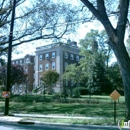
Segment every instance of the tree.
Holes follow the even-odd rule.
[[[87,76],[86,85],[87,85],[90,92],[93,93],[105,93],[105,88],[107,88],[107,84],[105,84],[109,81],[107,81],[106,72],[111,55],[112,52],[108,45],[104,45],[107,39],[107,36],[104,30],[100,32],[96,30],[91,30],[90,32],[86,34],[85,38],[80,41],[81,49],[81,50],[80,54],[84,56],[85,58],[80,61],[80,66],[86,75]]]
[[[50,91],[51,94],[52,86],[52,85],[56,83],[57,82],[59,77],[59,73],[55,72],[57,71],[52,70],[48,70],[48,71],[43,72],[41,79],[45,85],[47,88],[48,86],[48,90]]]
[[[80,20],[76,15],[77,13],[77,16],[79,11],[78,9],[64,3],[57,3],[52,0],[39,0],[35,1],[31,0],[26,1],[22,0],[17,0],[16,9],[15,23],[13,37],[13,46],[17,46],[18,45],[36,40],[55,39],[60,39],[67,32],[72,31],[72,26],[74,21]],[[2,34],[1,36],[0,34],[0,51],[4,51],[7,50],[8,46],[8,37],[10,22],[11,21],[10,16],[12,9],[12,0],[1,0],[0,3],[0,30]]]
[[[81,85],[79,86],[85,86],[86,84],[86,76],[85,76],[83,71],[82,70],[79,65],[75,64],[71,64],[67,66],[63,75],[62,74],[62,78],[64,82],[65,83],[72,80],[74,84],[73,86],[74,86],[74,87],[73,87],[68,86],[64,85],[64,91],[63,91],[65,98],[68,93],[70,96],[71,98],[73,94],[72,95],[74,88],[78,83],[79,84]],[[69,90],[68,92],[67,94],[67,90]]]
[[[126,50],[126,48],[124,42],[124,38],[126,26],[128,13],[129,5],[129,0],[121,0],[117,1],[111,2],[111,0],[106,1],[102,0],[93,0],[91,3],[90,0],[81,0],[84,4],[97,19],[101,22],[105,29],[107,33],[109,38],[108,40],[108,44],[113,50],[116,57],[118,61],[119,67],[121,72],[124,88],[125,97],[126,107],[126,114],[125,116],[126,120],[130,120],[130,66],[129,68],[130,62],[130,58]],[[117,18],[116,27],[114,28],[108,17],[109,17],[109,14],[115,14]],[[114,9],[117,7],[118,7],[116,10]],[[116,4],[114,3],[116,2]]]
[[[24,72],[24,70],[22,66],[18,65],[12,65],[11,68],[11,80],[10,78],[11,84],[10,89],[11,91],[12,86],[15,84],[25,84],[27,81],[27,76]],[[5,88],[6,84],[6,77],[7,67],[6,66],[2,66],[1,68],[0,66],[0,85],[3,85]]]
[[[114,91],[114,89],[123,90],[123,85],[121,76],[118,64],[116,61],[115,63],[114,63],[110,66],[108,68],[108,73],[107,71],[108,79],[110,82],[113,89]]]
[[[71,78],[73,80],[75,84],[80,82],[80,86],[82,86],[87,87],[90,92],[97,93],[103,93],[106,91],[102,91],[107,87],[106,82],[108,82],[106,74],[106,71],[108,67],[108,63],[110,59],[111,53],[112,53],[111,50],[108,45],[103,45],[106,40],[107,40],[107,36],[104,30],[100,32],[96,30],[91,30],[90,32],[86,34],[85,38],[81,40],[79,44],[80,44],[81,47],[79,48],[81,49],[80,54],[85,58],[80,59],[80,61],[78,65],[74,64],[68,65],[63,75],[63,79],[68,80],[68,82]]]

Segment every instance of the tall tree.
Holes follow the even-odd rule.
[[[129,4],[129,0],[118,0],[110,2],[112,1],[110,0],[107,1],[103,0],[92,0],[94,1],[88,0],[81,0],[84,4],[99,21],[101,22],[105,29],[109,37],[108,42],[108,43],[113,50],[118,61],[120,70],[121,72],[124,88],[125,95],[126,109],[126,120],[130,120],[130,66],[129,68],[130,62],[130,58],[126,50],[126,48],[124,42],[124,38],[126,26],[128,14]],[[114,28],[109,18],[108,18],[110,13],[116,14],[117,18],[116,27]],[[118,7],[116,10],[114,9],[117,7]],[[116,5],[115,3],[116,1]]]
[[[85,37],[85,38],[80,41],[81,49],[81,50],[80,54],[84,56],[85,57],[84,59],[80,61],[80,65],[84,71],[85,73],[86,71],[87,78],[86,82],[90,92],[96,92],[101,93],[103,88],[106,86],[106,69],[108,65],[108,61],[110,60],[111,52],[108,46],[109,45],[104,45],[104,42],[106,42],[107,38],[105,31],[100,32],[96,30],[91,30]]]

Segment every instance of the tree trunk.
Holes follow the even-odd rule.
[[[126,112],[125,117],[127,121],[130,120],[130,58],[126,50],[124,43],[123,43],[120,41],[117,42],[119,43],[113,43],[110,45],[112,48],[118,61],[120,70],[122,77],[123,84],[124,86],[125,100],[126,108]]]

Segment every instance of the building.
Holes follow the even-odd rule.
[[[79,54],[79,49],[76,42],[70,42],[70,41],[67,43],[55,43],[39,47],[36,48],[36,55],[27,55],[24,57],[20,59],[16,59],[12,61],[12,64],[19,64],[23,66],[25,71],[28,75],[28,79],[29,83],[28,91],[31,91],[41,85],[41,76],[44,71],[52,69],[52,70],[56,70],[60,75],[60,77],[61,77],[67,66],[67,65],[77,63],[78,65],[79,60],[81,57]],[[63,86],[68,86],[73,87],[74,85],[72,80],[63,82],[63,80],[59,80],[61,81],[57,83],[54,88],[54,92],[59,92],[63,90]]]
[[[24,71],[28,76],[28,83],[25,85],[15,85],[11,88],[13,88],[13,92],[17,94],[21,93],[22,92],[29,91],[30,93],[33,89],[34,79],[34,73],[35,73],[34,69],[35,61],[34,63],[35,56],[34,55],[30,55],[28,54],[22,58],[17,59],[13,60],[12,59],[12,64],[20,64],[22,67],[23,65]]]
[[[55,70],[62,76],[63,72],[64,72],[67,65],[75,63],[79,64],[78,63],[81,56],[79,56],[79,51],[80,51],[78,47],[76,42],[70,42],[65,44],[63,43],[59,43],[51,44],[44,46],[43,46],[36,48],[36,53],[35,60],[36,58],[35,65],[35,86],[39,86],[41,83],[40,79],[42,72],[43,72],[50,69]],[[57,92],[62,91],[63,87],[63,85],[69,86],[73,86],[73,81],[68,82],[67,80],[65,84],[61,79],[60,82],[58,82],[54,88],[54,91]]]

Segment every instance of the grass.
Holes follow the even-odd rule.
[[[91,125],[89,124],[94,125],[101,125],[105,126],[110,125],[112,126],[116,124],[114,123],[113,122],[113,118],[105,119],[99,119],[101,120],[97,119],[90,119],[92,120],[84,119],[70,119],[72,118],[68,119],[64,119],[58,118],[57,119],[53,118],[32,118],[26,117],[28,118],[24,118],[23,120],[27,120],[36,121],[45,122],[60,123],[76,124],[80,124],[87,125],[87,124]]]
[[[114,106],[113,102],[109,96],[92,96],[90,101],[89,96],[85,96],[81,98],[77,99],[74,99],[68,98],[69,102],[68,103],[52,102],[36,102],[36,100],[40,98],[41,100],[40,96],[35,96],[35,100],[30,98],[31,96],[27,98],[32,101],[30,102],[22,102],[22,96],[17,96],[12,98],[11,98],[9,110],[10,113],[18,113],[37,114],[52,114],[70,116],[77,116],[96,117],[104,117],[104,119],[100,120],[89,120],[81,119],[83,120],[73,119],[62,119],[38,118],[31,118],[31,120],[37,120],[45,122],[55,122],[77,124],[92,124],[105,125],[105,124],[109,125],[109,124],[113,125],[113,116],[114,112],[113,108]],[[125,112],[124,97],[120,97],[119,104],[117,101],[117,118],[123,118]],[[4,101],[0,101],[0,111],[1,113],[4,112]],[[52,96],[51,96],[47,98],[50,98],[51,100]]]

